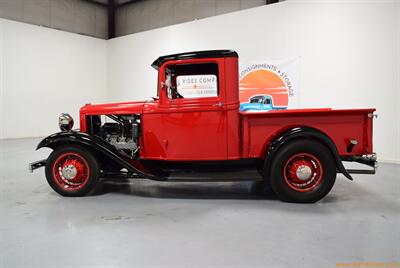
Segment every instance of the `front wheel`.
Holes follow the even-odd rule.
[[[321,143],[311,140],[298,140],[289,143],[279,150],[272,164],[271,177],[270,175],[271,186],[280,199],[287,202],[310,203],[317,202],[328,194],[334,185],[336,177],[336,164],[329,149]]]
[[[86,195],[94,189],[99,179],[99,171],[100,171],[98,163],[95,157],[87,150],[78,146],[68,146],[62,147],[56,149],[51,153],[46,162],[45,171],[47,180],[52,189],[61,195],[66,196],[82,196]]]

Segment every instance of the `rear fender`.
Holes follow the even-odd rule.
[[[331,152],[336,164],[337,171],[341,173],[350,180],[354,180],[349,173],[345,168],[338,153],[336,146],[332,140],[325,134],[320,131],[313,128],[307,127],[295,127],[287,130],[273,140],[269,145],[264,163],[265,170],[270,170],[274,156],[279,150],[282,146],[295,139],[303,138],[316,140],[320,142],[326,146]]]
[[[75,145],[79,145],[88,149],[91,151],[96,153],[96,155],[120,165],[122,168],[126,168],[130,172],[135,173],[146,178],[153,179],[160,179],[134,166],[126,160],[126,157],[113,146],[102,139],[98,137],[90,135],[86,133],[75,131],[68,131],[56,133],[47,137],[41,141],[38,145],[36,149],[37,150],[41,148],[46,147],[53,149],[53,150],[61,146]]]

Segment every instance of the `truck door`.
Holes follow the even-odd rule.
[[[215,62],[204,62],[197,60],[196,63],[189,63],[171,64],[160,70],[165,72],[165,81],[164,88],[165,98],[162,115],[163,135],[164,138],[162,143],[165,148],[165,159],[186,161],[197,160],[227,160],[227,126],[226,105],[224,105],[224,101],[222,81],[223,74],[219,67],[218,58]]]

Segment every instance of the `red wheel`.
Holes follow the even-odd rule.
[[[90,192],[94,187],[97,184],[99,171],[98,165],[96,159],[88,151],[83,148],[75,146],[59,148],[51,153],[46,164],[46,177],[48,182],[53,189],[60,194],[66,196],[83,196]]]
[[[336,178],[336,164],[330,151],[325,145],[313,140],[305,140],[303,139],[290,142],[281,148],[274,157],[272,168],[269,172],[270,176],[271,187],[281,200],[290,202],[309,203],[315,202],[321,199],[329,193],[333,186]]]
[[[318,158],[311,154],[307,153],[298,153],[289,158],[286,162],[284,167],[283,174],[283,178],[290,188],[296,191],[301,192],[308,192],[312,191],[322,182],[323,178],[323,167],[321,163]]]
[[[61,155],[54,161],[52,170],[52,174],[54,179],[58,186],[68,191],[75,191],[81,189],[88,183],[90,175],[90,168],[88,163],[83,156],[77,153],[68,152]]]

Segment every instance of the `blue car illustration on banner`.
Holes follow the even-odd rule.
[[[262,111],[279,110],[283,110],[287,108],[288,107],[277,107],[273,105],[273,99],[271,95],[255,95],[249,98],[249,102],[241,103],[240,106],[240,111]]]

